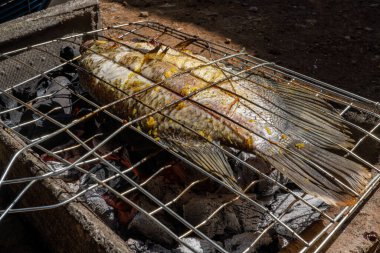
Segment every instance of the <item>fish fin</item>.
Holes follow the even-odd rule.
[[[174,46],[174,49],[181,51],[185,49],[186,47],[195,42],[199,39],[195,38],[190,38],[188,39],[184,40],[186,41],[181,41],[181,42]]]
[[[253,81],[258,84],[244,83],[241,84],[242,89],[249,91],[243,94],[251,101],[257,101],[256,97],[248,94],[254,94],[259,95],[262,100],[262,107],[276,118],[280,115],[287,121],[286,134],[305,140],[319,147],[328,148],[340,148],[339,145],[346,148],[352,147],[353,140],[348,136],[348,128],[345,124],[343,118],[334,110],[330,104],[305,87],[295,84],[278,84],[270,79],[255,75]],[[275,120],[273,124],[281,131],[284,127],[282,118],[281,120]],[[255,104],[247,103],[242,102],[253,111],[260,110]],[[275,124],[279,121],[279,125]]]
[[[230,165],[227,160],[227,158],[222,151],[210,143],[204,141],[199,139],[194,139],[190,140],[186,138],[186,140],[175,137],[170,137],[166,138],[161,138],[163,141],[175,150],[179,152],[198,165],[210,173],[216,176],[230,186],[237,190],[241,190],[237,183]]]
[[[328,204],[336,206],[343,206],[356,204],[357,199],[356,194],[347,189],[343,185],[332,178],[337,179],[359,194],[363,192],[372,174],[366,168],[355,162],[308,143],[297,142],[293,142],[286,147],[290,150],[270,156],[263,156],[267,161],[306,192],[325,201]],[[326,175],[321,168],[330,174],[331,176]]]
[[[284,107],[293,122],[297,124],[293,131],[295,135],[307,140],[317,146],[327,148],[338,148],[337,144],[347,148],[352,147],[352,140],[348,135],[348,127],[344,124],[343,119],[338,113],[334,111],[331,105],[311,91],[306,88],[299,85],[294,85],[290,86],[286,85],[277,85],[277,89],[284,103]]]
[[[144,54],[144,61],[153,60],[162,60],[168,51],[169,49],[169,47],[166,47],[160,54],[160,50],[162,46],[161,44],[160,44],[156,46],[156,47]]]

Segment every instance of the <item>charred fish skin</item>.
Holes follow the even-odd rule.
[[[254,74],[249,81],[231,76],[231,71],[221,64],[217,66],[209,64],[206,58],[187,51],[156,47],[150,43],[125,41],[118,43],[106,41],[93,41],[89,49],[83,53],[82,66],[100,79],[91,77],[83,71],[81,75],[81,83],[100,104],[107,104],[119,99],[134,95],[141,103],[132,98],[126,99],[114,106],[113,111],[121,117],[129,120],[143,116],[155,110],[164,109],[139,122],[140,127],[159,141],[164,142],[210,172],[215,174],[227,183],[238,189],[235,178],[223,152],[210,143],[220,144],[256,154],[267,161],[307,192],[323,199],[326,203],[334,205],[349,205],[356,202],[356,194],[364,190],[371,175],[366,168],[352,161],[324,150],[339,145],[349,147],[351,143],[341,119],[324,100],[316,97],[308,90],[299,86],[285,86]],[[187,130],[183,125],[194,131]]]

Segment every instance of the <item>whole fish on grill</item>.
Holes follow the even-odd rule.
[[[158,111],[138,121],[138,127],[159,141],[165,143],[173,150],[177,151],[236,189],[240,189],[225,155],[217,146],[221,145],[235,148],[242,151],[254,153],[271,164],[305,191],[320,198],[329,204],[340,206],[355,204],[358,194],[364,191],[371,174],[366,168],[355,162],[330,152],[326,149],[352,146],[352,141],[349,136],[343,120],[326,101],[316,96],[307,88],[296,83],[282,84],[261,76],[253,74],[247,80],[232,74],[236,73],[219,62],[214,64],[204,57],[192,53],[181,44],[173,49],[148,42],[94,40],[87,42],[82,46],[82,55],[81,66],[92,74],[80,71],[81,83],[100,104],[106,104],[119,100],[111,109],[116,114],[126,120],[133,120],[157,110]]]

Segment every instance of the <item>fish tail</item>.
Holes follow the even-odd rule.
[[[211,147],[205,143],[203,148],[198,149],[200,150],[187,149],[184,153],[190,158],[197,164],[212,174],[220,179],[226,184],[230,186],[236,190],[241,190],[231,168],[230,164],[228,163],[227,158],[221,151],[215,148]]]
[[[264,156],[266,160],[306,192],[325,201],[328,204],[336,206],[345,206],[355,204],[360,193],[364,191],[371,174],[366,168],[359,164],[344,157],[337,155],[309,143],[297,142],[291,142],[287,147],[287,151],[281,152],[271,156]]]

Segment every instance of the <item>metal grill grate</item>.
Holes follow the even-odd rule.
[[[15,154],[3,172],[0,181],[1,186],[25,183],[23,189],[6,209],[0,211],[0,221],[8,214],[14,213],[38,211],[56,208],[72,201],[76,201],[87,192],[98,187],[103,187],[123,201],[148,217],[177,241],[196,253],[195,248],[182,238],[194,234],[206,241],[219,252],[229,252],[225,248],[204,233],[201,228],[219,212],[239,199],[247,201],[251,206],[268,215],[271,221],[261,228],[258,235],[243,252],[249,252],[272,227],[281,226],[296,239],[299,245],[299,253],[311,250],[320,251],[347,221],[356,210],[362,207],[366,199],[378,186],[380,179],[380,170],[375,166],[378,156],[367,151],[380,143],[380,138],[375,134],[380,124],[379,103],[364,98],[258,58],[200,38],[196,38],[183,32],[152,22],[138,22],[110,27],[81,34],[77,34],[1,54],[0,56],[7,64],[0,67],[9,69],[11,73],[21,68],[24,72],[22,80],[18,77],[14,83],[10,83],[7,89],[1,89],[0,94],[15,102],[17,107],[2,109],[0,115],[7,115],[10,111],[23,109],[33,111],[38,117],[21,122],[12,126],[3,119],[0,123],[4,127],[24,140],[26,145]],[[127,39],[138,38],[148,40],[154,39],[165,46],[172,47],[185,40],[194,39],[189,48],[193,52],[206,56],[211,61],[199,66],[212,65],[219,67],[218,62],[233,67],[236,71],[227,73],[226,80],[235,76],[245,78],[249,81],[249,75],[260,74],[276,80],[280,84],[297,83],[306,87],[333,105],[345,119],[345,123],[353,129],[356,144],[351,149],[341,148],[341,153],[363,163],[372,170],[373,176],[364,193],[359,196],[359,200],[355,205],[332,211],[315,206],[306,199],[306,194],[300,195],[283,183],[269,176],[245,161],[234,152],[218,145],[212,144],[224,152],[230,159],[243,164],[255,173],[276,185],[295,199],[280,213],[274,213],[260,202],[250,197],[248,193],[240,192],[227,185],[221,180],[137,128],[135,123],[155,114],[163,114],[163,109],[152,108],[153,112],[128,122],[108,111],[118,101],[105,105],[99,105],[90,98],[79,93],[75,90],[69,90],[75,98],[92,106],[94,110],[70,122],[63,123],[50,115],[55,111],[63,108],[55,108],[48,112],[39,111],[31,104],[55,95],[58,91],[40,96],[28,101],[23,101],[12,94],[13,89],[27,85],[34,80],[44,77],[54,82],[51,73],[65,66],[71,66],[79,70],[86,71],[76,63],[81,56],[68,60],[61,58],[57,49],[64,44],[79,49],[79,41],[83,36],[116,41],[112,38]],[[157,145],[204,176],[189,183],[169,201],[164,201],[143,187],[161,173],[174,165],[169,164],[156,168],[154,172],[143,181],[131,177],[129,173],[142,164],[158,156],[161,151],[155,151],[122,171],[107,159],[111,155],[121,150],[121,146],[115,147],[108,153],[101,152],[103,146],[110,144],[127,128],[131,129]],[[27,207],[15,207],[17,203],[36,182],[65,173],[70,170],[74,170],[81,174],[87,174],[94,182],[65,200],[58,203]],[[201,222],[194,225],[172,209],[172,206],[188,192],[207,179],[210,179],[222,185],[230,191],[230,198],[224,201]],[[43,175],[25,178],[7,178],[10,172],[17,169],[14,165],[17,158],[31,149],[45,154],[66,165],[57,170],[46,171]],[[303,203],[319,214],[325,221],[324,227],[307,238],[284,222],[283,218],[287,211],[299,203]],[[116,130],[104,138],[100,133],[86,140],[73,133],[72,128],[101,113],[108,116],[120,124]],[[18,131],[22,127],[44,119],[55,127],[35,138],[30,138]],[[101,180],[85,169],[86,164],[104,163],[115,174]],[[188,230],[180,234],[176,233],[155,214],[163,210]],[[48,142],[63,133],[72,141],[72,146],[54,150],[40,144]],[[153,210],[146,210],[133,200],[133,194],[144,195],[158,207]],[[122,193],[107,183],[119,177],[129,184],[130,188]],[[67,160],[63,153],[80,147],[84,150],[84,154],[74,160]],[[374,119],[375,124],[362,124],[355,121],[353,115],[365,115]],[[41,59],[47,59],[54,62],[54,66],[42,70],[33,64]],[[14,56],[27,52],[34,52],[35,59],[21,59]],[[193,93],[167,106],[174,106],[193,95]],[[88,144],[96,137],[100,141],[92,146]],[[247,190],[258,182],[254,180],[248,185]],[[134,95],[122,99],[137,99]],[[210,85],[204,89],[218,84],[218,82]],[[156,86],[163,85],[156,82]]]

